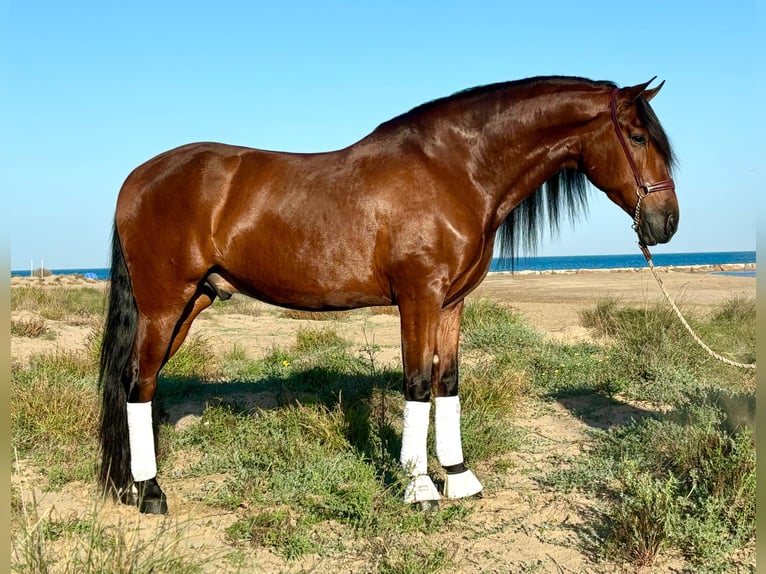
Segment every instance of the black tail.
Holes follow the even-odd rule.
[[[130,468],[130,455],[127,416],[127,399],[136,371],[132,358],[137,329],[137,311],[130,278],[118,233],[115,224],[112,240],[111,284],[106,322],[101,349],[99,383],[102,394],[102,404],[100,426],[101,465],[99,479],[102,488],[115,494],[129,485],[132,479]]]

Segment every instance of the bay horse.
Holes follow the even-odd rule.
[[[315,311],[396,305],[400,314],[405,407],[400,461],[410,482],[405,490],[404,502],[433,505],[441,497],[426,470],[427,437],[433,396],[436,456],[446,473],[443,495],[454,499],[477,494],[483,486],[462,459],[458,386],[458,347],[464,299],[487,275],[498,238],[499,254],[512,257],[524,242],[533,244],[545,218],[554,228],[563,214],[576,215],[585,210],[588,181],[633,218],[640,245],[669,242],[678,227],[678,205],[671,173],[674,161],[671,145],[649,102],[664,84],[649,90],[649,82],[619,89],[614,83],[570,77],[539,77],[473,88],[424,104],[386,122],[352,146],[326,153],[283,153],[215,143],[194,143],[164,152],[136,168],[125,180],[117,200],[112,242],[111,285],[100,362],[100,484],[120,500],[146,513],[167,513],[167,500],[157,480],[152,411],[159,371],[182,344],[194,319],[218,297],[224,300],[236,292],[286,308]]]

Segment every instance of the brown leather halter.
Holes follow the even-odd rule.
[[[617,112],[617,96],[619,92],[619,88],[615,88],[612,92],[610,106],[612,122],[620,144],[625,154],[634,177],[636,184],[637,203],[634,212],[634,217],[633,228],[637,233],[640,219],[640,209],[643,198],[652,193],[662,191],[671,191],[675,192],[675,185],[673,179],[671,178],[654,183],[646,183],[640,174],[627,142],[620,127]],[[645,256],[648,256],[646,246],[639,239],[639,244],[644,252]]]

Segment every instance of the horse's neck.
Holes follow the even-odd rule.
[[[608,114],[608,104],[600,105],[600,98],[594,95],[590,104],[582,95],[573,93],[568,98],[565,93],[556,96],[529,98],[507,106],[494,106],[498,111],[481,125],[476,125],[471,148],[472,159],[468,164],[472,180],[479,184],[495,212],[495,227],[501,223],[512,209],[550,178],[565,168],[577,168],[585,138],[591,137],[596,127],[593,121],[601,113]]]

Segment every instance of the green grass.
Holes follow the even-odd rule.
[[[49,482],[48,487],[53,488],[75,479],[91,479],[94,471],[96,422],[98,418],[98,407],[95,365],[83,354],[61,351],[51,354],[33,356],[27,368],[15,367],[11,375],[11,399],[10,412],[13,446],[21,456],[30,457],[44,472]]]
[[[320,547],[312,540],[311,525],[305,520],[298,520],[285,509],[256,513],[238,521],[225,529],[225,540],[233,545],[245,542],[255,545],[270,547],[288,559],[293,559],[308,553],[317,551]]]
[[[640,308],[623,307],[615,300],[607,300],[582,314],[582,323],[596,334],[609,339],[604,346],[610,357],[612,386],[636,399],[672,403],[683,399],[684,395],[701,386],[741,389],[754,389],[755,379],[754,372],[732,368],[710,357],[689,335],[669,308],[657,305]],[[724,303],[707,316],[686,312],[686,318],[704,340],[718,352],[741,362],[753,362],[755,357],[755,302],[751,299],[736,298]]]
[[[212,350],[209,342],[201,335],[193,335],[188,338],[176,353],[161,370],[161,377],[181,379],[202,379],[206,380],[216,378],[220,372],[220,366],[218,358]]]
[[[723,349],[729,353],[731,357],[740,362],[749,363],[754,363],[756,354],[756,326],[755,322],[756,312],[756,304],[755,299],[742,296],[734,296],[715,309],[704,326],[704,330],[701,334],[708,345],[715,349]]]
[[[467,465],[484,469],[485,485],[508,472],[507,453],[523,448],[525,436],[513,426],[513,414],[522,399],[545,401],[595,397],[618,401],[638,400],[649,404],[646,418],[594,432],[592,450],[559,464],[559,470],[539,479],[560,493],[577,488],[599,502],[593,527],[597,539],[582,543],[608,560],[646,567],[666,552],[680,555],[694,572],[721,572],[754,542],[755,477],[754,468],[754,375],[718,365],[698,350],[672,316],[660,307],[629,308],[608,300],[583,315],[583,322],[600,337],[596,343],[563,344],[547,340],[507,308],[482,300],[467,304],[462,329],[461,385],[463,442]],[[365,556],[371,572],[436,572],[451,567],[449,550],[429,542],[429,533],[459,528],[472,511],[469,503],[452,504],[432,516],[401,505],[404,480],[398,460],[401,437],[401,370],[376,365],[374,349],[356,349],[327,323],[298,330],[294,343],[254,360],[239,345],[217,354],[203,337],[191,337],[160,374],[159,406],[192,399],[208,405],[196,421],[180,430],[160,420],[160,475],[200,482],[193,502],[238,515],[225,532],[225,551],[236,555],[252,545],[265,547],[289,560],[311,553]],[[97,399],[96,366],[101,334],[95,329],[82,352],[53,352],[33,357],[27,365],[14,364],[11,376],[12,447],[43,470],[49,489],[77,479],[95,485]],[[12,498],[13,520],[25,535],[13,545],[15,565],[20,572],[43,572],[61,567],[61,540],[71,549],[73,571],[200,571],[203,565],[169,547],[156,564],[138,544],[93,516],[44,520]],[[734,298],[707,315],[694,315],[691,321],[716,348],[741,360],[755,355],[754,302]],[[14,304],[42,316],[85,317],[94,293],[66,296],[46,287],[46,296],[14,289]],[[259,409],[240,399],[249,392],[271,396],[277,408]],[[431,451],[429,465],[439,483],[441,470]],[[206,488],[207,477],[220,474],[225,478]],[[414,535],[424,542],[407,545]]]
[[[296,341],[293,346],[293,350],[298,353],[305,353],[310,354],[315,353],[320,354],[329,351],[344,351],[350,344],[345,340],[332,329],[318,329],[300,328],[296,335]]]
[[[11,311],[33,311],[45,319],[58,320],[65,320],[76,323],[101,317],[105,311],[106,298],[104,290],[86,287],[75,288],[59,287],[16,287],[11,290]]]
[[[542,344],[543,339],[542,335],[524,323],[520,317],[511,310],[485,299],[479,299],[468,304],[465,308],[462,321],[461,343],[463,351],[478,351],[495,356],[501,360],[519,360],[512,357]]]
[[[665,407],[646,418],[596,434],[595,446],[589,456],[570,461],[571,467],[550,474],[544,481],[561,489],[579,488],[600,496],[603,506],[603,552],[605,557],[642,567],[652,565],[661,552],[679,552],[697,572],[724,572],[735,563],[738,552],[754,543],[755,513],[755,446],[753,436],[755,415],[754,374],[716,363],[705,354],[678,325],[677,319],[661,308],[627,308],[608,300],[582,316],[586,325],[609,339],[601,354],[607,359],[602,375],[623,397],[648,401]],[[746,361],[755,348],[754,302],[738,299],[724,303],[707,316],[693,316],[693,322],[703,336],[723,351]],[[609,389],[588,376],[589,368],[577,376],[584,383],[575,387],[580,393],[603,393]],[[554,387],[554,397],[567,393]]]
[[[582,322],[601,338],[601,343],[564,344],[543,340],[517,319],[512,312],[484,300],[466,310],[463,339],[467,357],[481,357],[467,371],[464,381],[484,370],[493,381],[514,378],[518,392],[536,393],[549,399],[562,399],[573,395],[611,397],[649,402],[663,407],[648,418],[596,434],[594,451],[569,461],[569,466],[550,474],[542,481],[560,490],[579,488],[600,497],[604,519],[599,524],[603,557],[641,567],[651,565],[662,551],[680,553],[698,572],[722,572],[735,561],[736,553],[754,542],[755,476],[755,450],[752,432],[755,417],[753,373],[729,367],[712,359],[690,338],[673,313],[661,306],[627,307],[609,299],[582,314]],[[755,316],[753,299],[735,298],[714,309],[709,315],[691,315],[692,325],[717,349],[741,361],[752,361],[755,354]]]
[[[447,549],[434,547],[429,544],[421,546],[415,546],[393,547],[385,549],[376,570],[381,574],[430,574],[439,572],[450,566],[455,566],[449,558]]]
[[[727,415],[705,401],[665,415],[646,419],[599,434],[589,457],[572,461],[572,468],[547,476],[547,481],[562,488],[579,488],[597,495],[602,499],[603,520],[600,527],[604,537],[603,556],[643,567],[653,564],[660,552],[671,548],[686,558],[696,571],[725,572],[737,550],[755,540],[755,448],[751,429],[745,426],[734,429]]]

